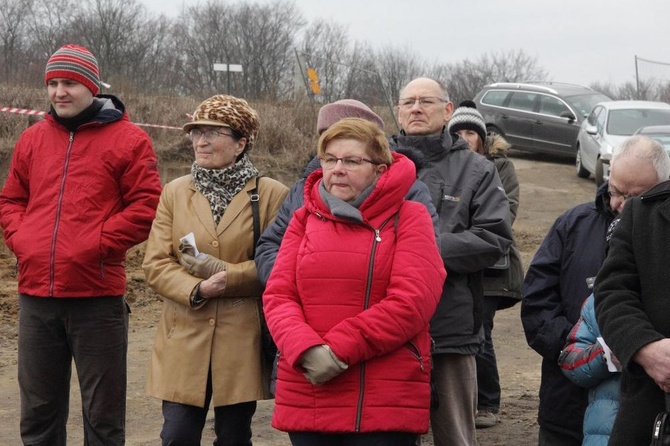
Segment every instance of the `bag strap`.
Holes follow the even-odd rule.
[[[260,197],[258,192],[259,176],[255,176],[255,184],[254,188],[249,191],[249,193],[252,211],[253,223],[254,238],[252,254],[252,260],[255,256],[256,246],[260,237],[260,224],[259,205],[259,201]]]

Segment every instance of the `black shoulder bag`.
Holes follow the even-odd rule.
[[[657,415],[653,425],[652,438],[650,446],[670,446],[670,394],[666,393],[665,398],[666,412],[661,412]]]
[[[255,181],[256,181],[254,188],[249,191],[250,200],[251,204],[253,221],[254,241],[252,253],[252,258],[255,257],[256,246],[259,240],[261,233],[261,226],[259,208],[259,201],[260,197],[258,191],[259,177],[256,177]],[[263,359],[267,362],[268,365],[272,365],[275,360],[278,350],[276,345],[271,336],[262,311],[261,312],[261,343]]]

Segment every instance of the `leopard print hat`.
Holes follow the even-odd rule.
[[[233,96],[220,94],[213,96],[201,103],[193,113],[192,120],[183,126],[183,130],[188,133],[193,127],[200,125],[219,126],[231,128],[237,134],[247,140],[245,151],[251,149],[256,139],[260,125],[259,121],[258,114],[245,100]]]

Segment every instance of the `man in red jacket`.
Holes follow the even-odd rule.
[[[46,118],[25,130],[16,144],[7,180],[0,194],[0,222],[7,245],[17,258],[20,317],[19,321],[18,370],[21,401],[21,434],[24,444],[65,445],[72,358],[77,368],[82,399],[85,445],[124,445],[125,438],[126,361],[128,340],[128,308],[123,297],[126,285],[124,263],[126,250],[147,238],[161,191],[155,155],[148,135],[129,121],[124,105],[114,96],[100,94],[99,68],[95,57],[85,48],[75,45],[64,45],[50,57],[45,70],[47,93],[51,106]]]

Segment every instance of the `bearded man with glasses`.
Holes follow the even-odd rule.
[[[442,258],[448,274],[437,310],[431,321],[431,335],[434,341],[433,362],[433,374],[437,397],[431,416],[431,423],[435,446],[469,446],[476,444],[475,419],[477,403],[477,392],[475,356],[484,339],[482,271],[493,265],[510,247],[512,239],[508,201],[494,164],[469,149],[467,141],[444,131],[454,109],[443,86],[435,79],[419,78],[412,81],[401,91],[397,109],[401,132],[390,139],[393,148],[411,148],[420,151],[426,159],[426,164],[418,173],[418,178],[428,186],[439,217],[439,234]]]

